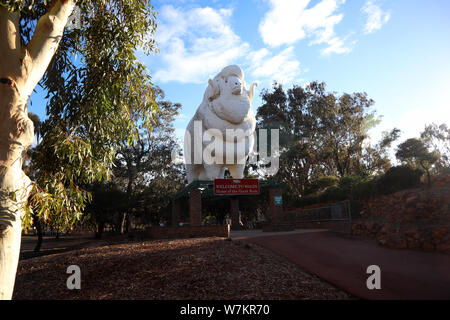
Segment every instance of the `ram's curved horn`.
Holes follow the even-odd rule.
[[[253,99],[254,93],[254,89],[257,85],[256,81],[255,83],[252,83],[248,91],[248,93],[250,101],[254,100]]]

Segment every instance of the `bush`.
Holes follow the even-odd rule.
[[[319,201],[321,202],[336,201],[340,201],[345,199],[346,197],[345,191],[341,188],[337,186],[333,186],[328,188],[323,192],[319,195]]]
[[[306,195],[299,198],[292,202],[295,207],[302,207],[318,203],[320,202],[319,197],[320,196],[313,194],[309,194],[311,195]]]
[[[345,198],[350,199],[355,199],[362,198],[370,196],[376,192],[374,182],[374,178],[369,175],[365,174],[361,175],[362,174],[356,174],[358,175],[346,176],[342,177],[339,181],[338,187],[342,190],[341,191]]]
[[[420,180],[425,171],[420,169],[416,169],[406,166],[397,166],[391,168],[383,175],[377,177],[373,177],[366,175],[359,175],[345,176],[339,179],[337,185],[331,185],[324,190],[309,194],[293,201],[293,205],[301,207],[319,203],[332,202],[336,202],[348,199],[355,201],[352,210],[352,216],[357,217],[361,209],[357,200],[380,194],[389,194],[405,189],[417,187],[421,184]],[[335,183],[337,178],[328,176],[320,178],[311,183],[310,190],[312,190],[320,185],[323,186],[329,183]]]
[[[361,218],[361,212],[363,208],[360,202],[356,200],[351,200],[350,203],[350,210],[351,218],[353,219],[357,219]]]
[[[354,190],[358,184],[362,181],[361,177],[357,176],[343,176],[339,181],[338,186],[340,190],[341,188],[342,193],[346,195],[352,195]]]
[[[356,175],[352,176],[346,176],[339,179],[336,177],[329,176],[324,178],[321,182],[323,186],[328,183],[335,185],[328,186],[325,190],[316,192],[312,194],[308,194],[302,197],[295,202],[295,206],[306,206],[318,203],[332,202],[336,202],[348,199],[354,198],[356,194],[362,190],[368,189],[372,190],[372,185],[369,189],[370,180],[365,176]],[[365,186],[366,183],[368,186],[363,188],[360,186]],[[318,185],[319,183],[315,184]]]
[[[209,216],[207,216],[203,219],[203,223],[206,224],[217,224],[217,220],[215,216],[207,215]]]
[[[319,191],[327,188],[332,186],[336,186],[339,182],[339,178],[335,176],[322,176],[312,181],[306,189],[305,192],[307,194],[317,193]]]
[[[377,179],[376,177],[369,180],[363,181],[358,183],[354,188],[352,192],[352,197],[355,199],[360,199],[370,197],[377,194]]]
[[[450,174],[450,168],[449,166],[445,166],[440,168],[438,173],[441,174]]]
[[[396,192],[405,189],[412,188],[420,186],[420,179],[424,172],[420,169],[414,169],[408,166],[396,166],[390,168],[385,174],[378,179],[377,184],[377,192],[383,194],[387,194]]]

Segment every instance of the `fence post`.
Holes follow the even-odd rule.
[[[234,230],[241,230],[242,228],[240,222],[239,200],[238,197],[235,196],[230,198],[230,205],[231,225],[231,229]]]
[[[271,214],[271,225],[275,225],[281,222],[282,220],[283,210],[282,203],[275,203],[275,199],[276,197],[282,201],[282,190],[279,188],[271,188],[269,191],[269,195],[270,203],[269,207]]]
[[[348,219],[351,226],[352,221],[351,210],[350,200],[347,199],[347,203],[348,215]]]

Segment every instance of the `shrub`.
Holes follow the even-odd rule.
[[[338,187],[340,188],[342,193],[345,197],[349,199],[366,197],[372,195],[375,191],[374,178],[369,175],[364,174],[364,175],[359,174],[355,175],[347,176],[342,177],[339,181]]]
[[[361,212],[363,207],[362,206],[360,202],[356,200],[351,200],[350,203],[350,209],[351,218],[353,219],[357,219],[361,218]]]
[[[346,196],[345,192],[341,187],[337,186],[332,186],[323,191],[319,196],[319,200],[320,202],[337,201],[345,200]]]
[[[439,171],[441,171],[438,173],[443,174],[450,174],[450,166],[443,166],[445,167],[441,167]]]
[[[327,188],[332,186],[336,186],[339,182],[339,178],[335,176],[322,176],[312,181],[306,189],[305,192],[307,194],[311,194]]]
[[[407,166],[398,166],[390,168],[383,176],[373,177],[366,175],[354,175],[341,177],[336,185],[331,185],[322,191],[318,191],[314,193],[308,194],[295,201],[295,205],[300,207],[323,202],[340,201],[347,199],[354,200],[365,198],[379,194],[387,194],[396,192],[404,189],[418,187],[420,184],[420,179],[424,172],[420,169],[414,169]],[[311,190],[315,187],[329,183],[335,183],[337,177],[323,177],[318,179],[311,184]],[[356,217],[360,209],[355,207],[352,211]]]
[[[361,182],[361,178],[358,176],[343,176],[339,181],[339,182],[338,186],[345,195],[351,195],[356,186]]]
[[[396,192],[404,189],[417,187],[420,186],[420,179],[424,172],[420,169],[414,169],[408,166],[403,165],[399,166],[392,167],[382,176],[378,179],[377,184],[377,192],[383,194],[387,194]]]
[[[207,216],[203,219],[203,223],[206,224],[217,224],[217,218],[214,216],[209,215]]]
[[[313,204],[315,204],[319,202],[319,196],[314,194],[309,194],[311,195],[306,195],[299,198],[294,202],[294,206],[298,207],[302,207],[307,206]]]
[[[353,199],[359,199],[366,198],[377,194],[377,185],[378,177],[374,177],[369,180],[363,181],[358,183],[353,190],[352,195]]]

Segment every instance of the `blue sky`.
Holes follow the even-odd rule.
[[[370,132],[373,143],[379,139],[382,131],[396,127],[403,130],[399,142],[418,135],[425,125],[432,122],[450,124],[450,1],[446,0],[359,0],[255,0],[207,1],[185,0],[174,1],[160,0],[152,3],[158,13],[156,38],[160,53],[149,56],[137,54],[151,71],[153,82],[165,91],[167,99],[183,104],[181,114],[175,122],[178,136],[183,136],[185,127],[200,103],[208,80],[227,65],[236,64],[244,69],[246,84],[258,83],[254,105],[255,112],[261,103],[259,94],[263,88],[270,88],[274,80],[283,83],[286,89],[294,84],[302,85],[314,80],[326,82],[328,90],[339,93],[366,92],[375,102],[374,108],[379,116],[383,116],[381,124]],[[44,117],[45,107],[41,90],[32,95],[30,111]]]

